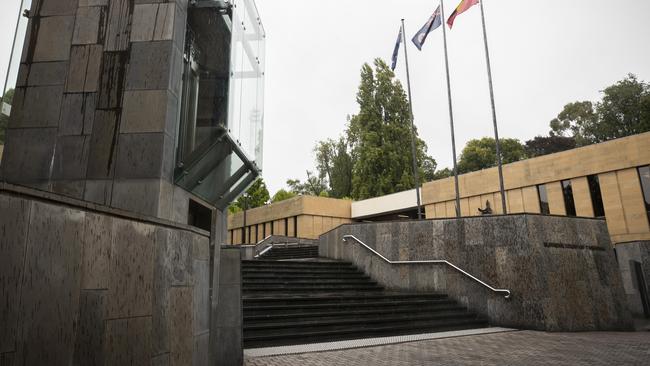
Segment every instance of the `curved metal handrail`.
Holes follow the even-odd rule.
[[[353,235],[346,235],[342,238],[344,242],[347,242],[347,239],[352,239],[357,242],[389,264],[445,264],[453,268],[459,272],[479,283],[494,292],[499,293],[505,293],[504,298],[508,299],[512,296],[510,290],[506,289],[498,289],[493,287],[450,262],[446,260],[432,260],[410,261],[392,261],[388,259],[378,252]]]

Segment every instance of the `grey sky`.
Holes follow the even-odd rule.
[[[419,0],[357,0],[326,2],[310,0],[256,0],[267,33],[264,177],[272,194],[283,186],[287,178],[304,178],[306,169],[313,170],[313,147],[316,141],[340,135],[345,128],[346,116],[357,112],[355,97],[361,65],[378,57],[390,59],[401,17],[406,19],[407,39],[411,37],[428,18],[439,2]],[[498,116],[501,136],[525,140],[548,132],[548,123],[566,103],[578,100],[598,100],[600,90],[632,72],[645,80],[650,80],[650,21],[650,0],[549,0],[545,1],[485,0],[485,4]],[[493,135],[479,9],[477,5],[460,16],[448,36],[457,138],[459,151],[469,139]],[[420,133],[440,167],[451,166],[451,148],[444,71],[441,28],[431,34],[421,53],[409,42],[415,121]],[[5,70],[19,0],[2,0],[0,7],[0,70]],[[396,75],[406,83],[402,52]],[[445,6],[448,16],[460,0],[447,0]]]

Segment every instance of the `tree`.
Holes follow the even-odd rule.
[[[290,199],[296,196],[296,194],[292,192],[288,191],[284,189],[281,189],[275,193],[271,199],[271,203],[275,203]]]
[[[411,139],[411,124],[408,100],[400,82],[394,79],[394,74],[383,60],[377,58],[374,62],[374,70],[369,64],[364,64],[361,70],[361,80],[357,96],[360,112],[350,118],[347,133],[347,142],[350,148],[350,154],[353,165],[351,197],[355,199],[365,199],[415,188],[415,182],[412,166]],[[426,154],[426,143],[417,137],[417,131],[415,131],[416,141],[416,159],[421,179],[434,174],[436,162]]]
[[[232,204],[229,208],[230,212],[233,213],[241,211],[245,209],[250,209],[263,206],[267,204],[270,200],[270,196],[267,188],[262,178],[258,178],[243,195],[238,198],[236,202]]]
[[[650,84],[638,80],[635,75],[629,74],[626,78],[608,87],[602,91],[603,99],[595,104],[588,101],[569,103],[558,116],[550,122],[550,136],[569,136],[574,138],[578,147],[645,132],[650,131]]]
[[[327,192],[327,185],[325,179],[319,177],[315,175],[311,172],[307,170],[307,180],[303,183],[298,179],[291,179],[287,180],[287,184],[292,192],[297,195],[302,195],[321,196],[323,192]]]
[[[5,115],[0,113],[0,144],[4,144],[5,138],[6,129],[9,121],[9,117]],[[4,103],[11,105],[14,95],[15,91],[14,89],[10,89],[2,96],[1,101]]]
[[[353,162],[348,150],[346,139],[342,137],[337,141],[330,139],[318,142],[314,150],[316,154],[316,160],[319,179],[325,179],[329,184],[329,196],[337,198],[341,198],[350,196],[352,185],[352,176]]]
[[[494,138],[485,137],[481,139],[470,140],[462,151],[458,164],[458,169],[460,174],[476,171],[492,167],[497,166],[496,145]],[[524,146],[516,139],[505,138],[500,140],[502,163],[506,164],[521,160],[526,157]]]
[[[576,147],[576,140],[572,137],[567,137],[556,135],[546,137],[539,136],[525,142],[525,149],[526,155],[530,158],[555,153],[572,149]]]

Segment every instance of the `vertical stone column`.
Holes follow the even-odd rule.
[[[173,212],[175,145],[182,75],[182,54],[186,26],[187,0],[35,0],[30,13],[30,19],[19,72],[14,107],[8,128],[2,165],[3,180],[151,216],[172,219],[176,217]]]

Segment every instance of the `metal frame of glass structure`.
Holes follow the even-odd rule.
[[[221,209],[226,207],[249,187],[262,172],[263,150],[264,100],[264,68],[265,34],[254,0],[235,0],[229,1],[195,0],[188,11],[188,27],[184,56],[183,91],[177,147],[177,162],[174,180],[177,185]]]

